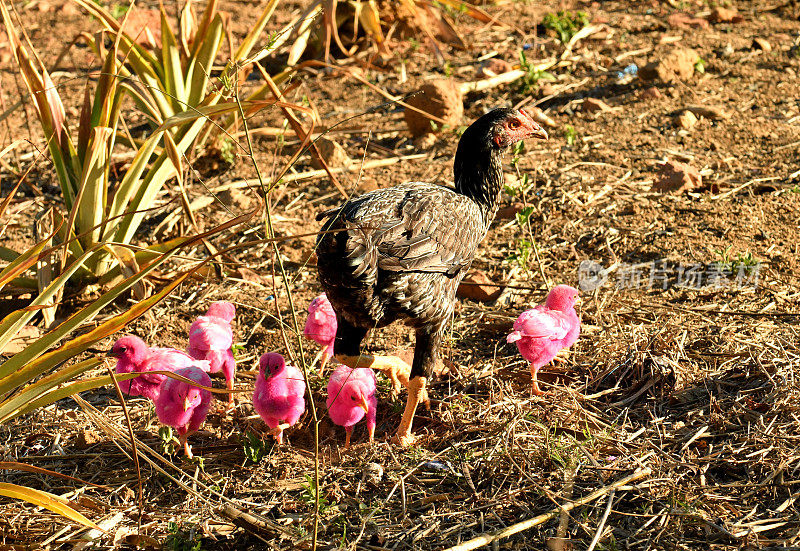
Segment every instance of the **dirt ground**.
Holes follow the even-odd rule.
[[[451,13],[468,49],[442,45],[443,65],[423,40],[393,38],[385,69],[363,71],[373,84],[393,94],[409,93],[431,78],[478,79],[478,59],[490,55],[517,64],[520,50],[532,61],[562,56],[565,46],[540,26],[544,14],[562,9],[583,10],[600,30],[577,44],[529,90],[512,83],[465,98],[463,125],[495,106],[539,107],[553,120],[548,142],[528,142],[523,151],[506,157],[509,192],[529,182],[526,191],[501,198],[510,215],[496,219],[473,264],[503,291],[489,303],[461,298],[442,352],[448,366],[431,385],[432,411],[419,410],[414,426],[419,445],[403,450],[387,443],[400,419],[406,394],[394,399],[381,379],[376,444],[366,444],[366,429],[357,425],[352,449],[343,450],[344,432],[325,416],[325,379],[308,370],[320,424],[320,549],[442,549],[553,510],[553,519],[498,542],[503,549],[585,549],[597,537],[594,549],[800,549],[800,421],[798,414],[800,359],[800,5],[795,1],[732,2],[743,20],[708,23],[714,2],[487,2],[482,8],[510,28],[478,22],[463,14]],[[307,303],[320,292],[313,257],[315,215],[344,200],[326,177],[283,183],[271,195],[271,210],[288,283],[279,275],[272,246],[252,245],[228,255],[223,279],[210,273],[185,285],[128,329],[154,345],[184,348],[188,325],[213,300],[229,300],[238,306],[235,326],[239,365],[237,407],[229,414],[216,409],[192,442],[200,461],[164,456],[153,407],[143,398],[128,402],[136,437],[154,451],[141,460],[142,503],[120,404],[112,388],[83,394],[80,401],[64,400],[0,428],[2,458],[72,475],[99,487],[22,471],[5,471],[1,479],[61,494],[110,532],[88,546],[98,549],[116,545],[178,549],[310,549],[313,521],[314,430],[310,411],[287,433],[288,445],[248,439],[265,428],[250,403],[256,359],[268,349],[301,361],[286,286],[302,327]],[[290,99],[310,98],[327,128],[345,120],[328,134],[357,162],[421,154],[425,156],[338,177],[349,195],[413,179],[449,183],[458,133],[448,130],[423,147],[407,133],[401,109],[357,81],[333,70],[305,71]],[[548,288],[559,282],[581,287],[582,336],[562,361],[541,370],[544,397],[529,396],[529,367],[505,338],[519,312],[543,301]],[[0,506],[0,549],[81,548],[84,530],[47,511],[4,499]],[[49,67],[77,33],[97,25],[59,0],[16,2],[32,43]],[[40,161],[2,222],[4,246],[19,250],[31,244],[31,215],[60,201],[51,166]],[[256,176],[250,158],[237,152],[232,167],[209,154],[197,160],[190,201],[226,184]],[[276,110],[253,118],[255,157],[267,179],[283,165],[299,144],[290,132],[283,141],[257,130],[282,125]],[[75,121],[87,73],[98,65],[86,48],[73,46],[52,73]],[[220,191],[220,201],[196,213],[203,228],[258,206],[257,189]],[[170,188],[140,236],[143,245],[191,231],[185,216],[168,225],[179,190]],[[676,48],[693,48],[699,57],[691,76],[646,80],[646,65],[664,60]],[[702,176],[701,186],[666,194],[653,189],[664,162],[686,163]],[[0,148],[21,137],[43,147],[28,103],[0,123]],[[410,330],[399,326],[373,332],[368,350],[390,353],[414,345]],[[0,55],[3,109],[18,101],[21,91],[13,58]],[[557,508],[645,468],[646,475],[566,514]],[[260,3],[223,1],[240,36],[258,15]],[[2,161],[2,193],[32,161],[33,145],[19,159]],[[214,241],[220,248],[264,236],[257,220]],[[281,2],[273,24],[284,24],[303,2]],[[694,124],[681,127],[677,117],[689,109],[700,114]],[[305,153],[291,170],[298,173],[314,169]],[[303,353],[309,364],[317,349],[306,340]],[[230,506],[254,516],[235,519]],[[512,214],[524,207],[529,225]],[[264,455],[253,463],[252,448]]]

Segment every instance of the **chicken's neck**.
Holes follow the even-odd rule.
[[[484,216],[484,222],[487,227],[491,222],[497,210],[499,194],[503,187],[504,181],[504,174],[502,168],[502,154],[497,150],[483,151],[470,150],[459,148],[454,163],[454,178],[456,191],[472,199],[479,205]]]

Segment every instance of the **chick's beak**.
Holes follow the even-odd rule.
[[[364,410],[365,414],[369,412],[369,406],[366,399],[363,395],[362,396],[361,394],[359,403],[357,405]]]

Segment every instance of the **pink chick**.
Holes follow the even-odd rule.
[[[209,363],[197,360],[180,350],[169,348],[149,348],[144,341],[138,337],[129,335],[121,338],[115,342],[109,354],[117,358],[116,373],[121,374],[135,372],[164,371],[173,371],[195,365],[206,372],[210,368]],[[160,384],[168,377],[161,374],[146,373],[129,380],[120,382],[120,388],[127,394],[133,396],[144,396],[154,401],[158,396]]]
[[[236,363],[232,352],[233,334],[231,327],[231,323],[235,315],[235,305],[225,301],[217,301],[210,304],[207,314],[200,317],[190,325],[189,336],[189,344],[187,351],[193,358],[210,361],[210,373],[222,372],[225,377],[227,389],[232,390],[235,376]],[[228,410],[233,407],[233,394],[228,394]]]
[[[155,410],[160,422],[176,429],[180,441],[184,448],[187,457],[191,459],[193,455],[187,439],[192,434],[198,430],[205,420],[212,401],[211,391],[199,388],[188,383],[167,377],[163,383],[159,394],[155,400]],[[208,374],[196,366],[176,370],[175,373],[206,387],[211,387],[212,383]]]
[[[560,350],[570,347],[578,338],[580,331],[580,320],[573,307],[579,294],[575,288],[565,285],[558,285],[549,292],[545,304],[523,312],[515,322],[512,331],[507,337],[507,343],[515,342],[521,354],[530,364],[532,376],[532,392],[537,395],[545,394],[538,386],[537,375],[539,369],[554,359]]]
[[[345,448],[349,447],[353,426],[366,416],[369,435],[369,443],[373,442],[376,423],[377,400],[376,393],[376,379],[372,370],[368,368],[360,368],[352,369],[344,365],[339,365],[332,374],[327,387],[328,397],[326,402],[329,415],[334,423],[345,427],[346,433]]]
[[[321,354],[320,376],[322,374],[324,367],[331,356],[333,356],[334,346],[334,342],[337,330],[337,322],[336,315],[325,293],[323,293],[314,299],[310,304],[308,310],[309,314],[307,318],[304,330],[304,336],[314,341],[323,347]]]
[[[306,389],[304,376],[299,369],[291,365],[287,365],[282,355],[270,352],[262,355],[259,362],[260,367],[253,396],[253,404],[256,411],[270,428],[270,432],[280,444],[282,440],[283,431],[294,425],[305,411],[305,402],[304,397]]]

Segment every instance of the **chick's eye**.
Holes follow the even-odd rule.
[[[356,398],[353,396],[351,396],[351,399],[352,401],[356,401]]]
[[[119,348],[119,352],[124,353],[127,349],[127,347],[123,347],[125,346]]]

